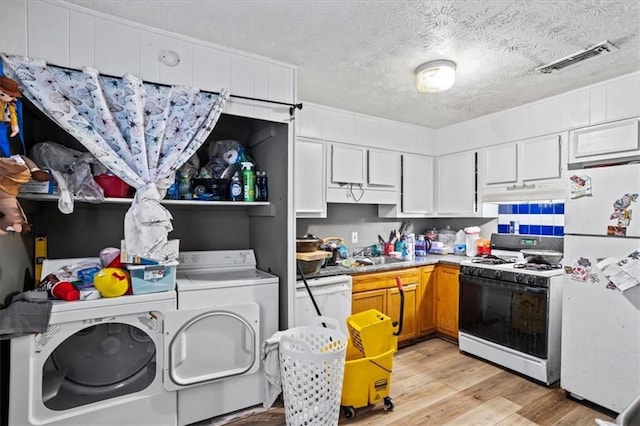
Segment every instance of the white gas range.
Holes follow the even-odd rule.
[[[459,311],[459,346],[461,351],[475,355],[523,374],[548,385],[558,380],[560,376],[560,340],[562,299],[561,295],[563,270],[560,264],[546,263],[541,259],[532,259],[534,263],[526,263],[520,249],[532,247],[562,252],[563,238],[507,234],[493,234],[491,239],[492,255],[474,258],[461,263]]]

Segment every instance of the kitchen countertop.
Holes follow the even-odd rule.
[[[386,264],[375,265],[354,267],[345,267],[341,265],[333,266],[328,266],[321,268],[319,272],[304,276],[307,278],[315,278],[339,275],[355,275],[360,274],[381,272],[393,270],[439,264],[447,264],[457,266],[462,262],[471,258],[459,255],[428,255],[425,257],[417,257],[411,260]]]

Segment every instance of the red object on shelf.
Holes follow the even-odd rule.
[[[94,175],[94,179],[99,186],[103,189],[105,197],[124,198],[130,198],[133,191],[133,188],[117,176],[108,174],[103,174],[95,176]]]

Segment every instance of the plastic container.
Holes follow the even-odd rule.
[[[95,181],[103,190],[105,197],[120,198],[130,198],[133,192],[133,188],[117,176],[109,174],[102,174],[93,177]]]
[[[279,351],[286,424],[295,426],[310,425],[337,425],[340,412],[340,403],[343,383],[347,337],[339,331],[337,322],[334,318],[320,316],[314,319],[314,325],[294,328],[283,331],[279,346]]]
[[[443,243],[443,254],[449,254],[454,253],[454,243],[456,236],[456,232],[452,230],[448,225],[447,228],[439,230],[439,235],[438,240]]]
[[[466,241],[465,240],[466,251],[466,255],[470,257],[474,257],[477,253],[476,240],[480,238],[480,234],[481,230],[479,227],[470,227],[464,228],[465,235]]]
[[[231,201],[243,201],[243,188],[241,180],[237,172],[235,172],[233,176],[229,185],[229,192]]]
[[[255,202],[255,174],[253,170],[253,164],[249,162],[242,162],[242,174],[243,188],[244,202]]]
[[[227,200],[229,181],[228,179],[198,178],[195,178],[191,180],[192,192],[195,199],[210,201],[218,201]]]
[[[127,265],[131,278],[132,294],[141,294],[159,292],[174,290],[176,285],[176,271],[178,263],[176,260],[163,265]]]

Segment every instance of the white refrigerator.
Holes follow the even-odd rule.
[[[640,163],[570,171],[565,207],[564,268],[561,355],[561,387],[576,398],[584,399],[619,413],[640,395],[640,284],[640,220]]]

